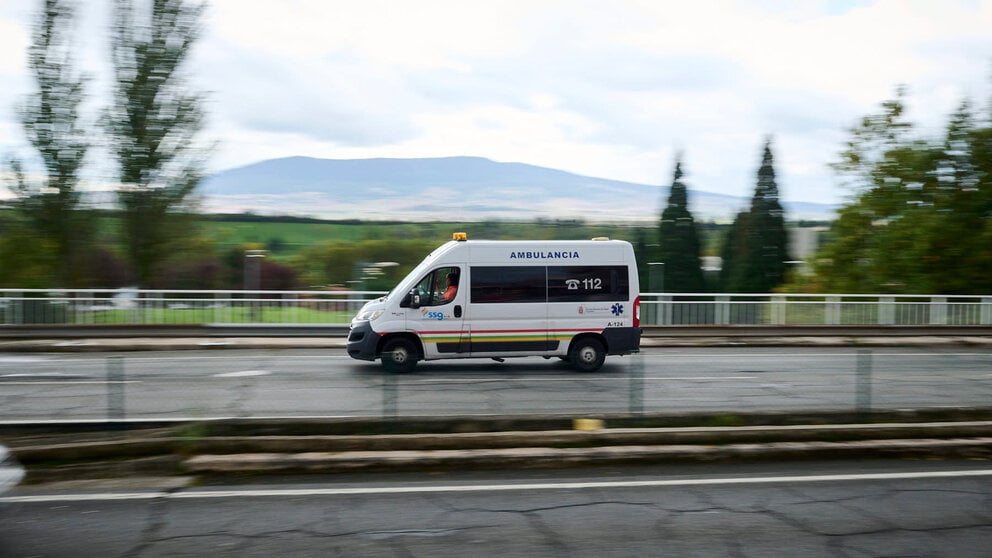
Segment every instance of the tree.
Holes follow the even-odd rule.
[[[30,144],[39,156],[44,167],[44,174],[37,180],[27,178],[24,164],[19,158],[10,161],[14,177],[14,192],[19,198],[15,206],[23,212],[35,233],[42,237],[41,245],[50,245],[54,255],[54,280],[60,286],[70,287],[78,280],[84,261],[85,240],[91,237],[92,219],[80,209],[79,175],[89,144],[79,121],[79,107],[83,100],[85,79],[76,71],[70,35],[76,5],[64,0],[45,0],[37,17],[28,53],[28,68],[37,85],[37,91],[29,96],[19,111],[21,124]]]
[[[724,292],[741,292],[738,286],[743,283],[741,277],[744,273],[744,263],[747,258],[747,252],[749,232],[749,212],[743,211],[738,213],[725,234],[721,252],[721,268],[719,278],[720,289]]]
[[[663,287],[666,292],[691,292],[696,293],[706,291],[701,267],[700,250],[701,245],[697,226],[689,209],[687,189],[681,179],[683,175],[680,157],[676,163],[667,205],[662,213],[659,225],[659,241],[658,258],[664,265],[664,283]]]
[[[880,113],[862,118],[860,125],[851,130],[851,138],[834,169],[852,179],[856,194],[840,213],[832,231],[833,240],[820,251],[815,271],[825,291],[970,294],[992,291],[992,279],[987,272],[992,266],[992,181],[992,124],[978,122],[967,99],[951,115],[943,138],[933,139],[912,136],[913,124],[902,121],[904,91],[900,89],[895,100],[884,102]]]
[[[123,211],[123,224],[129,262],[140,284],[149,284],[163,262],[186,235],[190,222],[180,219],[183,212],[190,209],[191,196],[203,176],[204,154],[195,141],[203,123],[202,95],[187,92],[181,70],[199,34],[204,5],[187,3],[183,0],[151,0],[147,21],[138,21],[130,0],[116,0],[112,47],[115,79],[112,104],[105,114],[105,123],[119,167],[120,189],[117,196]]]
[[[761,166],[758,171],[756,188],[748,211],[738,215],[725,240],[723,267],[721,277],[724,292],[749,292],[760,293],[769,292],[784,282],[789,259],[788,254],[788,235],[785,227],[784,212],[779,200],[779,194],[775,176],[770,137],[764,146]]]

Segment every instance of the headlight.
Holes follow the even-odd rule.
[[[361,312],[357,317],[356,315],[355,321],[370,321],[374,320],[380,316],[383,312],[381,309],[380,310],[376,310]]]

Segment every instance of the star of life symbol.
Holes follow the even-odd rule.
[[[622,314],[623,314],[624,309],[624,305],[618,303],[613,305],[612,306],[611,311],[614,316],[618,316]]]

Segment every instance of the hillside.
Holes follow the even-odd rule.
[[[401,219],[417,221],[503,219],[581,219],[594,222],[643,221],[655,220],[668,194],[665,187],[583,176],[558,170],[518,163],[503,163],[475,157],[336,160],[292,157],[265,161],[220,172],[206,179],[201,188],[207,211],[316,216],[322,218]],[[690,190],[690,207],[698,219],[727,220],[748,203],[746,198]],[[834,207],[825,204],[785,203],[789,219],[832,219]]]

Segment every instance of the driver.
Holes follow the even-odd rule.
[[[455,271],[447,274],[446,278],[447,286],[441,297],[442,302],[448,302],[454,299],[457,292],[458,282],[458,275]]]

